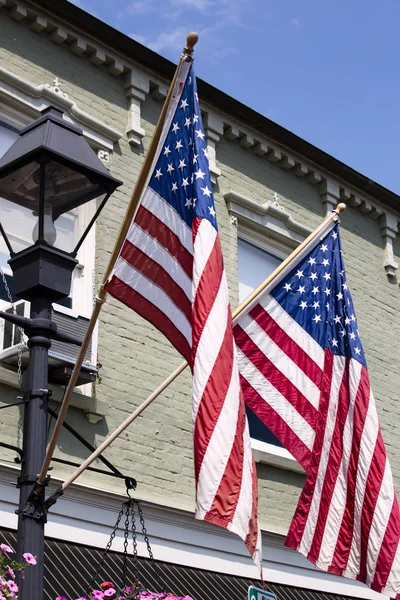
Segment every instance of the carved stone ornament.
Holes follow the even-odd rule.
[[[53,81],[53,85],[46,84],[45,87],[51,90],[57,94],[58,94],[64,98],[68,98],[68,95],[61,90],[61,84],[57,76]]]
[[[232,191],[223,195],[230,213],[231,223],[235,220],[239,227],[250,232],[254,232],[266,237],[266,239],[274,240],[286,248],[295,248],[312,232],[309,228],[298,222],[290,215],[280,203],[278,194],[274,194],[273,199],[261,204]]]

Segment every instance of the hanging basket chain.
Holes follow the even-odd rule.
[[[139,499],[136,502],[138,510],[139,518],[141,524],[143,536],[147,547],[147,550],[150,560],[160,591],[164,590],[163,583],[160,570],[157,563],[154,558],[154,557],[145,525],[145,523],[141,506]]]
[[[122,577],[122,584],[123,589],[127,587],[128,584],[127,579],[127,569],[128,547],[129,529],[131,508],[133,501],[130,497],[129,499],[125,504],[125,517],[124,540],[123,562]]]
[[[100,573],[112,545],[114,539],[116,535],[121,520],[125,510],[125,502],[120,511],[116,522],[107,545],[103,554],[96,570],[91,580],[87,591],[86,596],[90,597],[92,590],[97,578]]]
[[[133,563],[132,567],[133,571],[134,583],[137,583],[139,579],[138,551],[137,546],[136,520],[135,515],[135,505],[133,501],[131,509],[131,523],[132,545],[133,549],[132,562]]]
[[[142,587],[139,578],[138,546],[137,541],[136,515],[135,506],[136,505],[144,541],[145,541],[150,561],[160,592],[165,593],[160,571],[154,558],[146,528],[142,508],[140,502],[131,497],[128,489],[127,491],[129,498],[122,506],[106,547],[92,578],[86,595],[89,597],[103,568],[123,517],[124,517],[124,534],[122,563],[122,591],[133,585],[133,589],[137,590]],[[132,538],[132,567],[133,581],[128,581],[128,547],[130,534]]]
[[[20,336],[21,336],[19,344],[18,353],[18,380],[21,381],[22,371],[22,353],[25,348],[24,335],[24,330],[18,326],[18,330],[20,331]],[[16,311],[13,299],[7,281],[3,268],[0,265],[0,273],[6,293],[12,308],[14,314],[16,314]]]

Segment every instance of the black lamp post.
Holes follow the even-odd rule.
[[[0,316],[24,328],[29,340],[29,365],[23,376],[22,388],[25,402],[23,433],[23,449],[24,459],[18,484],[20,491],[18,530],[18,557],[27,552],[37,556],[38,565],[25,570],[25,577],[20,582],[19,600],[42,600],[44,572],[44,526],[46,515],[43,505],[44,488],[40,494],[31,493],[45,455],[47,438],[48,354],[52,339],[78,344],[79,342],[57,330],[56,324],[51,321],[51,303],[69,296],[72,274],[77,263],[76,254],[110,195],[122,182],[112,177],[85,140],[81,129],[63,119],[63,112],[51,106],[43,111],[40,118],[22,130],[19,137],[0,160],[0,196],[2,204],[0,230],[11,256],[9,263],[13,273],[13,291],[16,296],[31,301],[31,319],[0,312]],[[65,232],[75,212],[81,205],[93,203],[92,217],[80,237]],[[21,250],[20,239],[15,236],[16,223],[6,215],[11,215],[17,204],[25,228],[28,222],[32,223],[32,241]]]

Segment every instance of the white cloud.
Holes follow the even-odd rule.
[[[173,31],[169,32],[161,32],[155,39],[151,40],[147,40],[146,44],[152,49],[157,52],[163,52],[167,50],[181,50],[185,43],[187,34],[188,33],[187,28],[178,28]]]
[[[301,26],[300,22],[298,18],[292,18],[291,21],[292,25],[296,27],[296,28],[300,28]]]
[[[144,45],[147,45],[147,41],[146,37],[140,34],[132,33],[128,36],[140,43]]]
[[[152,0],[136,0],[133,2],[131,2],[118,13],[117,18],[120,19],[126,18],[127,15],[145,15],[154,12],[156,8]]]

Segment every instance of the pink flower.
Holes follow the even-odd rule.
[[[6,582],[7,587],[9,588],[10,592],[18,592],[18,587],[16,583],[14,581],[10,580]]]
[[[104,597],[110,597],[115,595],[116,594],[116,590],[113,588],[108,588],[104,593]]]
[[[37,563],[36,557],[29,553],[25,553],[24,552],[23,557],[28,564],[32,565],[36,565]]]
[[[0,550],[4,553],[14,553],[14,552],[8,545],[4,544],[0,544]]]
[[[92,598],[95,600],[102,600],[104,597],[104,593],[100,590],[93,590],[92,593]]]
[[[87,598],[85,597],[81,597],[76,600],[87,600]]]
[[[7,574],[10,575],[14,580],[15,578],[15,574],[13,570],[9,565],[7,568]]]
[[[54,599],[57,600],[68,600],[66,597],[62,596],[58,596]]]

